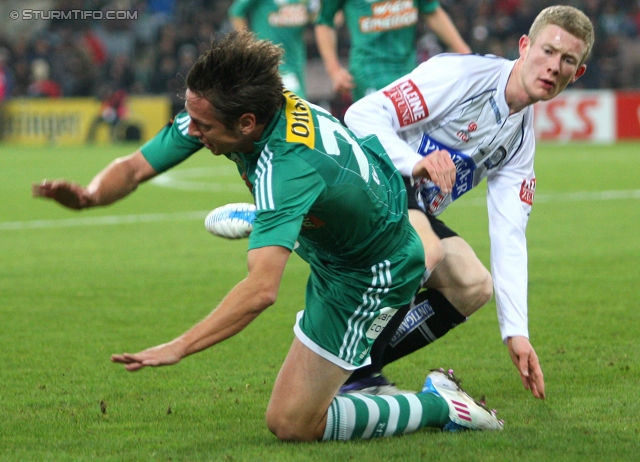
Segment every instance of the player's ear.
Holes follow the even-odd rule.
[[[526,56],[530,44],[530,40],[529,36],[523,34],[519,40],[519,53],[520,57],[522,57]]]
[[[582,76],[585,72],[587,67],[586,64],[583,64],[579,66],[579,67],[571,81],[572,83],[574,82]]]
[[[250,134],[255,128],[257,124],[255,115],[251,113],[247,113],[240,116],[238,124],[239,128],[244,135]]]

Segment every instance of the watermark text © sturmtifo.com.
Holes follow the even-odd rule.
[[[10,12],[10,18],[14,20],[20,19],[25,20],[41,20],[64,19],[85,20],[89,19],[98,20],[138,20],[138,11],[107,10],[103,11],[97,10],[78,10],[76,9],[63,11],[61,10],[50,10],[46,11],[40,10],[25,9],[20,12],[14,10]]]

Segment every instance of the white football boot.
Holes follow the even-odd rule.
[[[449,407],[449,414],[450,422],[443,427],[443,431],[449,431],[453,432],[469,430],[502,430],[505,422],[496,418],[496,411],[491,411],[487,410],[483,403],[477,402],[460,387],[459,381],[453,374],[452,370],[445,372],[443,368],[438,370],[433,370],[427,377],[421,393],[432,393],[444,398]]]

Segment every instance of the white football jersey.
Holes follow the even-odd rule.
[[[511,336],[520,335],[528,337],[527,316],[527,253],[525,232],[535,190],[533,164],[535,148],[532,106],[510,116],[505,96],[506,85],[515,62],[492,56],[444,54],[432,58],[416,68],[413,72],[353,104],[346,113],[345,123],[357,135],[376,134],[395,165],[404,177],[410,177],[416,163],[433,151],[443,149],[448,151],[457,168],[456,181],[451,194],[443,194],[437,186],[429,181],[423,187],[424,207],[431,215],[438,215],[450,204],[486,178],[488,182],[487,196],[491,245],[491,264],[498,314],[503,340]]]

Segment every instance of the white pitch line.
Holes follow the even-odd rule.
[[[204,219],[209,211],[198,211],[196,212],[158,213],[152,214],[109,216],[46,220],[41,220],[10,222],[0,222],[0,231],[67,227],[126,224],[174,221]]]
[[[191,212],[161,213],[149,214],[91,217],[63,219],[8,222],[0,222],[0,231],[5,231],[52,228],[86,226],[109,225],[190,220],[203,220],[210,211],[193,211]],[[640,190],[621,190],[617,191],[605,191],[546,194],[536,194],[534,204],[556,202],[602,201],[613,200],[640,199]],[[468,200],[462,199],[459,206],[482,206],[486,204],[485,198],[480,197]]]

